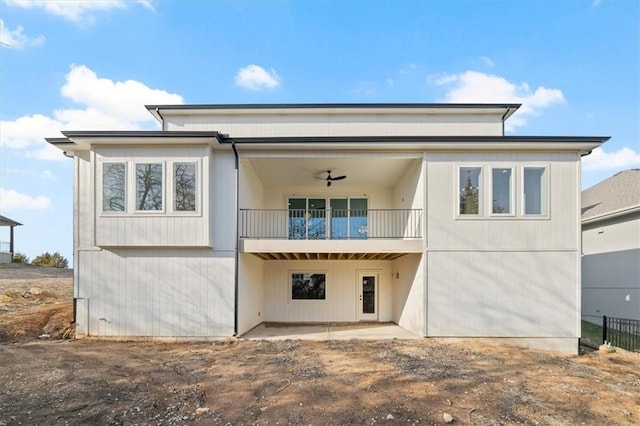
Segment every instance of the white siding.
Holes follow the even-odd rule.
[[[579,338],[579,331],[576,321],[579,303],[576,287],[578,280],[576,269],[577,255],[571,252],[430,252],[428,256],[429,281],[428,286],[428,336],[463,337],[566,337]]]
[[[239,274],[238,309],[238,334],[240,335],[248,331],[265,320],[264,285],[265,276],[264,273],[266,262],[250,254],[240,253],[238,261]]]
[[[544,337],[549,338],[577,338],[579,334],[580,291],[579,286],[579,228],[577,211],[579,192],[579,165],[577,155],[570,153],[484,153],[446,154],[427,154],[428,229],[427,234],[428,282],[427,286],[428,336]],[[504,217],[457,218],[458,202],[457,174],[459,165],[514,167],[516,171],[514,190],[516,217]],[[524,218],[519,216],[522,202],[518,171],[521,166],[547,165],[549,184],[549,216],[539,218]]]
[[[393,290],[391,284],[391,275],[390,262],[377,261],[271,261],[265,263],[265,281],[264,291],[266,315],[265,321],[274,322],[351,322],[358,321],[358,315],[359,303],[356,291],[358,283],[358,271],[377,271],[379,278],[378,288],[379,292],[378,299],[379,321],[393,321]],[[313,301],[291,300],[291,272],[326,272],[326,301]]]
[[[582,311],[583,319],[600,324],[603,315],[620,318],[627,318],[640,320],[640,213],[589,224],[583,226],[582,241],[583,250],[582,265]]]
[[[164,116],[167,131],[216,131],[236,137],[281,137],[304,136],[420,136],[439,135],[463,136],[472,135],[501,136],[503,132],[501,116],[486,114],[394,114],[346,114],[273,114],[209,115],[201,114]]]
[[[427,308],[425,304],[425,266],[424,256],[417,254],[410,254],[402,257],[392,262],[393,292],[393,321],[405,328],[419,335],[424,336],[427,334],[425,327]]]
[[[210,250],[121,249],[114,251],[84,251],[79,253],[81,299],[79,306],[77,329],[80,335],[119,337],[145,336],[160,337],[200,337],[229,336],[233,335],[234,301],[234,267],[233,252],[215,253]]]

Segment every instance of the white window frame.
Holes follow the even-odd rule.
[[[495,164],[490,164],[486,166],[488,177],[490,197],[487,197],[487,203],[486,210],[491,217],[516,217],[516,211],[515,200],[516,198],[515,185],[517,169],[513,164],[501,164],[497,163]],[[493,211],[494,193],[494,185],[493,172],[497,169],[509,169],[511,173],[509,185],[509,212],[505,213],[497,213]]]
[[[136,215],[157,215],[167,213],[167,190],[166,161],[157,159],[142,159],[140,160],[131,162],[131,178],[129,183],[131,186],[132,192],[131,201],[133,204],[133,213]],[[158,164],[161,166],[162,180],[161,188],[162,204],[162,208],[158,210],[142,210],[138,209],[137,190],[137,166],[144,164]]]
[[[127,215],[129,193],[128,182],[129,176],[128,163],[126,160],[114,159],[109,159],[109,161],[100,161],[97,173],[97,186],[99,193],[96,207],[98,208],[101,215],[110,216]],[[114,211],[104,210],[104,164],[124,164],[124,201],[123,199],[124,209],[119,211]]]
[[[201,215],[202,186],[202,162],[200,158],[192,158],[186,157],[184,158],[167,160],[166,165],[168,172],[167,189],[170,185],[170,189],[167,193],[168,211],[173,216],[197,216]],[[195,211],[183,211],[175,209],[175,186],[174,165],[181,163],[191,163],[195,164]]]
[[[485,166],[481,164],[476,163],[462,164],[460,163],[455,165],[455,172],[456,176],[455,183],[455,188],[454,192],[456,195],[454,198],[454,207],[455,215],[456,219],[471,220],[483,219],[485,217],[484,212],[487,210],[484,204],[485,182],[484,172]],[[478,214],[464,214],[460,212],[461,179],[461,170],[466,168],[479,168],[480,172],[478,178]]]
[[[476,162],[470,163],[454,163],[454,169],[455,177],[454,182],[455,186],[454,191],[455,196],[453,202],[454,216],[455,220],[538,220],[551,219],[551,168],[549,163],[529,162],[511,162],[507,163],[497,161],[495,162],[488,162],[480,164]],[[525,168],[537,168],[544,169],[543,205],[545,212],[541,214],[525,214],[524,173]],[[478,180],[479,214],[460,214],[460,200],[461,170],[466,168],[481,168]],[[512,171],[510,186],[510,213],[493,213],[493,169],[508,169]]]
[[[201,216],[203,200],[203,158],[196,157],[172,158],[143,157],[134,159],[118,157],[104,157],[97,161],[96,175],[96,209],[101,217],[124,216],[128,217],[149,215],[154,216],[162,215],[170,217],[191,216]],[[137,179],[136,168],[137,164],[160,164],[162,168],[162,210],[137,210]],[[103,211],[103,196],[104,164],[125,164],[125,178],[124,211]],[[175,163],[195,163],[195,211],[184,211],[176,210],[174,205],[175,197],[175,178],[173,174],[173,169]]]
[[[299,270],[289,270],[287,275],[288,281],[287,285],[288,287],[288,301],[291,303],[325,303],[328,301],[329,285],[328,287],[329,278],[329,274],[327,270]],[[293,299],[293,274],[323,274],[325,277],[324,299]]]
[[[520,209],[519,213],[521,218],[530,220],[541,219],[550,219],[550,193],[551,189],[550,180],[551,168],[548,163],[524,163],[519,168],[519,189]],[[544,208],[544,213],[538,214],[527,214],[525,211],[525,191],[524,172],[526,168],[533,168],[544,169],[544,178],[541,201]]]

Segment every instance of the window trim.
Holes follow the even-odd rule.
[[[328,280],[329,274],[327,270],[300,270],[297,269],[293,270],[288,270],[288,293],[288,303],[327,303],[328,299]],[[305,275],[320,274],[324,275],[324,299],[299,299],[293,298],[293,274],[301,274]]]
[[[519,196],[521,200],[518,213],[521,218],[527,220],[546,219],[550,219],[550,195],[551,189],[550,180],[551,168],[548,163],[524,163],[519,167],[521,176],[519,180]],[[525,213],[525,203],[524,172],[526,168],[535,168],[544,169],[544,184],[543,193],[541,200],[545,208],[543,214],[529,214]]]
[[[130,184],[133,188],[132,196],[133,210],[134,215],[146,214],[151,215],[165,214],[167,211],[167,203],[166,188],[167,184],[166,173],[166,160],[143,160],[139,161],[131,161],[132,177]],[[159,164],[161,167],[161,186],[162,208],[157,210],[144,210],[138,209],[138,190],[137,185],[138,181],[137,170],[137,166],[145,164]]]
[[[97,186],[99,189],[99,198],[97,204],[97,206],[101,215],[110,216],[126,215],[128,209],[127,202],[129,195],[129,189],[127,184],[128,182],[129,176],[127,161],[121,160],[114,160],[112,161],[103,161],[99,163],[98,174],[97,172],[98,178]],[[104,210],[104,164],[122,164],[124,167],[123,210]]]
[[[484,175],[484,165],[476,163],[471,163],[467,164],[456,164],[455,169],[456,176],[455,180],[455,190],[454,205],[455,217],[458,219],[471,220],[484,218],[484,212],[486,209],[484,205],[485,182]],[[464,168],[479,168],[480,172],[478,176],[478,214],[464,214],[460,212],[461,179],[461,170]]]
[[[168,217],[186,217],[203,216],[203,200],[205,199],[203,179],[204,174],[202,158],[193,156],[176,158],[141,157],[133,159],[113,156],[102,158],[96,161],[96,195],[95,199],[96,207],[96,214],[100,217],[138,217],[149,216],[154,217],[161,215]],[[137,164],[160,164],[162,168],[162,210],[137,210],[137,181],[136,168]],[[104,164],[125,164],[125,179],[124,210],[118,211],[106,211],[102,210],[104,193],[103,188],[104,174]],[[175,163],[191,163],[195,165],[195,211],[184,211],[176,210],[174,205],[175,197],[174,191],[175,185],[175,178],[173,174],[173,168]]]
[[[551,216],[551,167],[549,163],[530,161],[517,162],[488,161],[484,163],[472,162],[466,163],[462,162],[453,164],[455,177],[454,182],[455,187],[453,200],[454,218],[456,220],[549,220]],[[541,168],[545,170],[545,177],[544,188],[546,192],[544,196],[545,214],[524,214],[524,172],[525,168]],[[479,214],[460,214],[460,171],[465,168],[480,168],[479,181]],[[506,214],[500,213],[493,213],[493,181],[492,170],[500,168],[508,168],[512,169],[511,188],[511,213]]]
[[[491,217],[517,217],[517,211],[515,203],[516,195],[514,190],[516,186],[515,184],[517,171],[517,167],[513,165],[506,165],[497,163],[499,164],[491,164],[487,166],[489,178],[488,178],[491,196],[487,200],[488,205],[487,207],[487,211]],[[493,211],[494,193],[494,183],[493,172],[497,169],[507,169],[511,170],[511,173],[509,185],[509,212],[505,213],[497,213]]]

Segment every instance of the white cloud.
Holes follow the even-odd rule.
[[[489,67],[494,67],[495,64],[494,63],[490,58],[486,56],[482,56],[480,59],[483,63],[485,65]]]
[[[29,47],[41,46],[45,41],[45,35],[40,35],[36,37],[29,37],[23,33],[23,27],[19,26],[14,30],[9,29],[4,23],[5,22],[0,18],[0,45],[7,47],[18,49]]]
[[[543,109],[555,104],[567,102],[560,89],[552,89],[541,86],[533,91],[527,83],[515,84],[500,76],[474,71],[467,71],[460,74],[446,74],[430,77],[428,81],[440,86],[446,86],[451,87],[445,95],[444,101],[455,103],[522,103],[520,108],[505,124],[506,131],[512,131],[517,127],[525,125],[529,116],[539,115]]]
[[[95,19],[94,13],[104,12],[116,9],[124,9],[135,3],[139,4],[153,11],[153,6],[151,0],[137,0],[133,1],[119,0],[18,0],[4,0],[9,5],[25,8],[38,8],[43,10],[47,13],[58,16],[76,23],[85,25],[92,24]]]
[[[629,169],[629,168],[640,167],[640,154],[627,146],[613,152],[607,152],[599,147],[594,149],[590,155],[582,158],[582,165],[584,170]]]
[[[49,208],[51,201],[47,196],[38,196],[34,197],[19,193],[14,190],[7,190],[0,187],[0,201],[1,199],[0,207],[4,210],[41,210]]]
[[[44,170],[40,173],[40,177],[46,180],[56,180],[55,174],[49,170]]]
[[[98,77],[95,72],[85,66],[77,66],[73,65],[67,75],[65,84],[61,89],[62,96],[82,105],[82,108],[59,109],[52,112],[51,116],[36,114],[23,116],[11,121],[0,121],[0,146],[25,150],[27,156],[48,160],[64,160],[62,152],[44,141],[44,137],[53,137],[60,136],[60,130],[137,130],[157,128],[157,122],[150,113],[144,108],[144,104],[180,104],[184,102],[181,96],[157,89],[150,88],[139,81],[129,80],[122,82]]]
[[[281,79],[273,68],[269,71],[257,65],[252,64],[240,69],[239,70],[235,77],[235,84],[242,87],[252,90],[272,89],[277,88],[280,84]]]

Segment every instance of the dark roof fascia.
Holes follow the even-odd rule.
[[[574,136],[352,136],[346,137],[333,136],[329,137],[273,137],[237,138],[225,137],[221,139],[221,143],[252,144],[273,144],[320,143],[324,144],[331,143],[391,143],[395,142],[404,143],[424,143],[432,142],[463,143],[476,142],[480,143],[495,142],[502,142],[509,143],[518,142],[541,143],[576,142],[577,143],[603,143],[610,139],[610,137]]]
[[[22,226],[22,224],[18,222],[1,215],[0,216],[0,226]]]
[[[209,137],[218,139],[222,136],[219,132],[213,131],[163,131],[160,130],[156,131],[62,131],[61,133],[69,138],[142,138],[204,138]],[[51,138],[56,140],[59,138]]]
[[[316,109],[329,108],[338,109],[361,108],[371,109],[382,108],[396,108],[400,109],[419,108],[438,108],[447,109],[480,108],[486,109],[495,108],[518,108],[522,105],[518,103],[509,104],[497,103],[301,103],[299,104],[185,104],[163,105],[144,105],[148,110],[165,109],[201,110],[202,109],[220,110],[229,109]]]
[[[74,142],[67,138],[45,138],[45,140],[49,143],[54,145],[65,144],[74,144]]]

